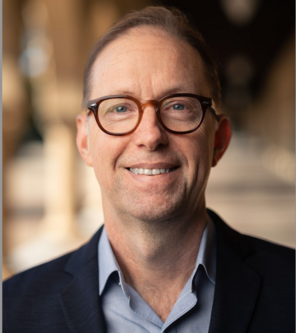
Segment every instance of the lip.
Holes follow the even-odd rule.
[[[178,165],[179,166],[174,166],[170,168],[166,167],[167,168],[158,168],[161,169],[170,169],[170,171],[168,172],[161,173],[154,175],[141,174],[137,173],[137,174],[131,171],[130,168],[126,168],[126,172],[127,171],[130,178],[131,179],[136,182],[139,186],[144,186],[144,190],[152,190],[155,185],[157,190],[158,189],[162,186],[169,187],[172,181],[176,180],[177,175],[179,175],[180,166]],[[151,164],[136,164],[136,166],[141,165],[145,165],[146,167],[142,167],[142,169],[159,169],[155,167],[151,167]],[[154,165],[163,166],[173,165],[171,164],[164,163],[160,164],[152,164]],[[148,189],[147,185],[149,185]],[[137,168],[140,169],[141,167]]]
[[[147,169],[170,169],[175,168],[180,166],[177,164],[162,162],[158,162],[160,163],[139,163],[128,166],[127,169],[133,168],[132,169],[138,168]]]

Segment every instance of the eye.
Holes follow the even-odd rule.
[[[115,109],[116,112],[119,113],[123,113],[128,111],[127,107],[125,106],[117,106]]]
[[[190,103],[190,101],[184,101],[179,99],[177,100],[167,100],[162,106],[162,111],[165,112],[176,112],[174,111],[180,112],[182,111],[187,112],[192,110],[192,106]]]
[[[172,105],[172,108],[175,110],[184,110],[185,108],[186,107],[182,104],[176,104]]]
[[[119,114],[123,115],[124,114],[128,114],[134,112],[136,109],[132,104],[128,103],[117,103],[119,104],[110,105],[112,106],[108,108],[107,112],[119,115]]]

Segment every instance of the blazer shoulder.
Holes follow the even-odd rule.
[[[250,243],[250,245],[253,250],[252,254],[245,259],[245,262],[254,267],[257,271],[264,272],[264,275],[272,277],[275,281],[277,280],[281,283],[290,281],[291,284],[294,284],[295,270],[295,249],[294,249],[268,241],[264,240],[254,237],[246,235],[242,235],[246,242]],[[280,282],[281,278],[283,280]]]
[[[208,213],[212,219],[214,223],[218,233],[218,237],[232,247],[235,251],[244,252],[249,252],[251,249],[259,252],[264,253],[269,256],[273,256],[278,257],[282,259],[286,258],[286,260],[290,261],[294,261],[295,255],[295,249],[266,240],[256,237],[249,235],[243,234],[235,230],[226,223],[214,212],[208,209]]]
[[[250,242],[255,249],[261,252],[279,259],[282,260],[289,261],[294,264],[295,264],[295,249],[293,248],[288,247],[284,245],[278,244],[271,241],[262,239],[255,237],[247,235],[242,235],[246,240]]]
[[[70,275],[64,272],[64,267],[68,260],[74,252],[72,252],[58,258],[48,262],[29,269],[15,275],[8,279],[3,282],[3,298],[17,296],[23,296],[38,293],[42,294],[58,292],[61,283],[65,282],[70,279]]]
[[[228,248],[252,268],[266,276],[268,275],[273,279],[277,280],[283,275],[288,278],[295,276],[295,249],[294,249],[252,236],[243,234],[233,229],[229,226],[216,214],[212,211],[208,210],[209,215],[211,216],[216,228],[218,239],[218,245],[220,249]]]
[[[88,262],[97,257],[97,245],[102,229],[101,227],[90,240],[89,242],[83,245],[78,249],[53,260],[27,270],[18,274],[3,282],[3,298],[14,296],[26,296],[38,293],[41,295],[48,295],[61,292],[64,286],[68,284],[76,273],[80,271]]]

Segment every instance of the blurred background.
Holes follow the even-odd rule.
[[[236,230],[295,248],[295,194],[294,190],[295,152],[295,81],[294,0],[220,0],[194,1],[101,0],[3,0],[3,223],[3,279],[76,248],[87,241],[103,221],[99,187],[92,170],[83,164],[75,146],[75,117],[81,111],[83,72],[91,46],[118,18],[128,11],[151,5],[175,6],[183,10],[200,30],[209,44],[219,64],[223,98],[225,112],[231,117],[234,133],[230,147],[218,167],[213,169],[207,192],[207,205],[218,213]]]

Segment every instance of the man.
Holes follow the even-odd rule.
[[[216,165],[227,148],[231,135],[230,125],[226,117],[219,113],[220,101],[220,89],[215,65],[200,34],[191,28],[182,13],[160,7],[150,7],[126,16],[95,45],[86,70],[85,81],[84,104],[88,112],[77,117],[77,145],[84,162],[93,167],[101,188],[105,223],[89,243],[76,251],[51,262],[15,276],[4,284],[4,332],[225,332],[229,333],[250,332],[294,332],[294,251],[253,238],[241,235],[228,227],[216,214],[205,209],[205,191],[211,167]]]

